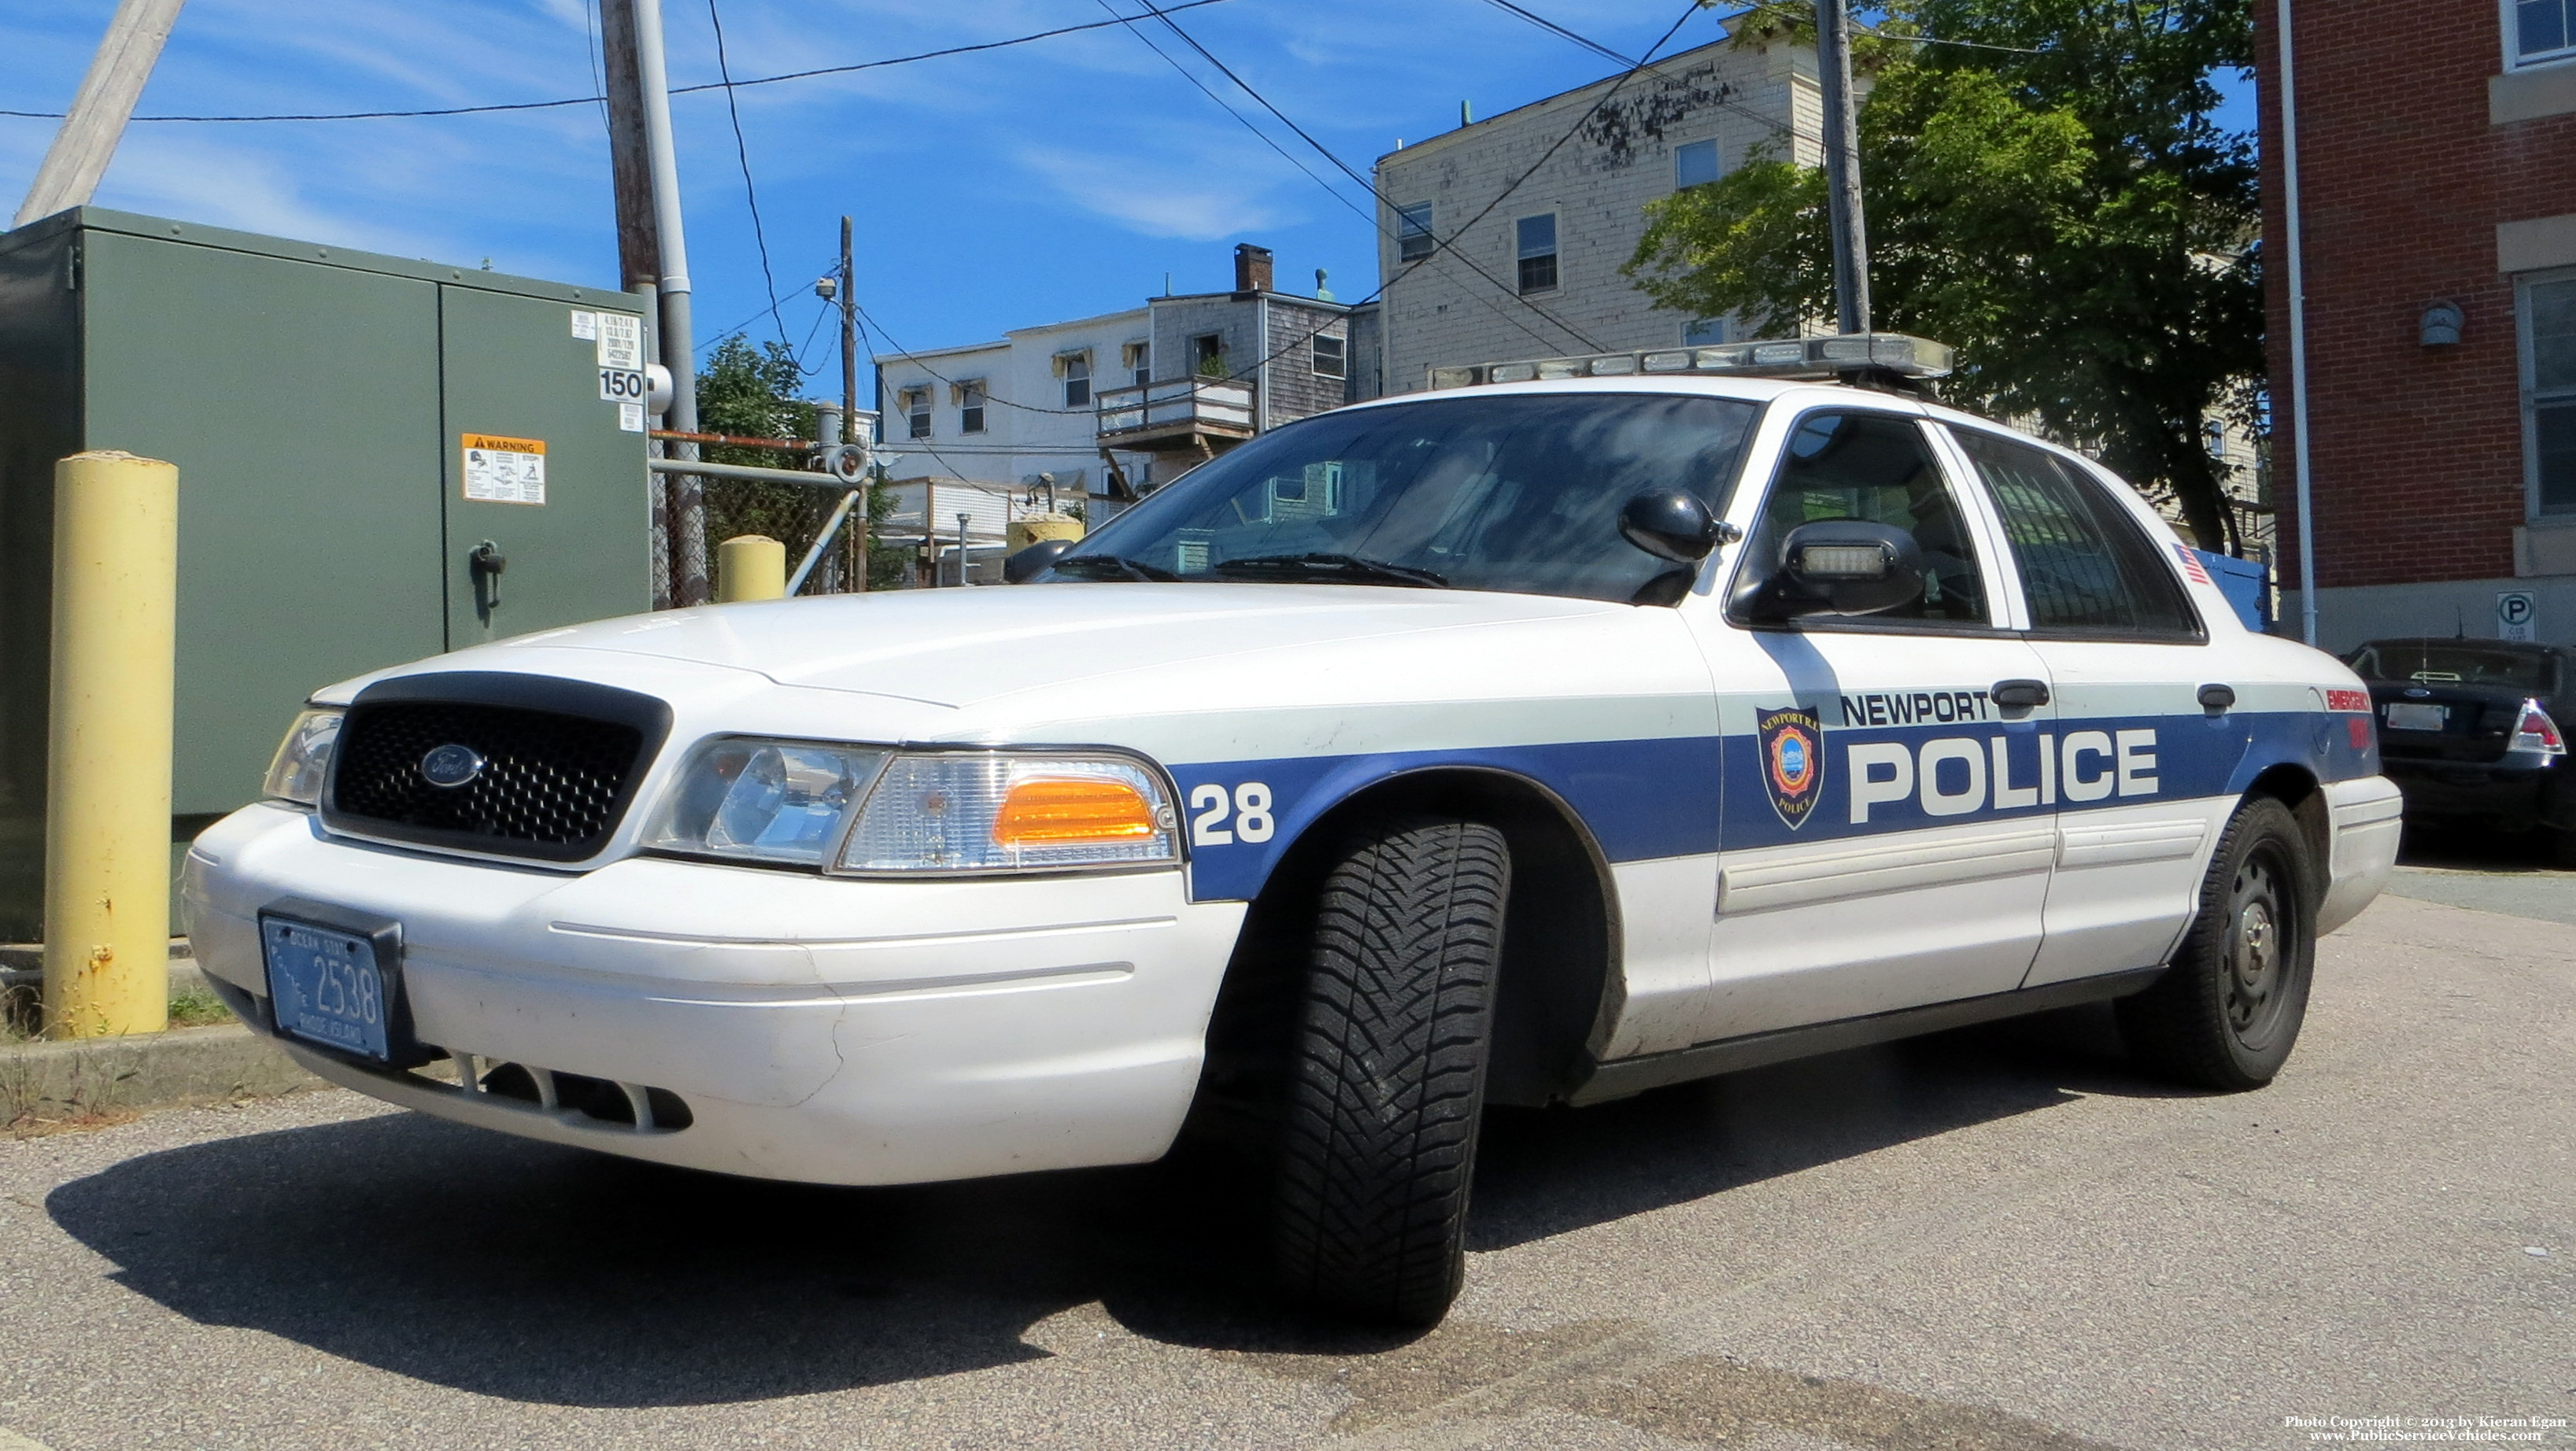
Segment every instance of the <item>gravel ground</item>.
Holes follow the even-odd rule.
[[[2172,1094],[2129,1070],[2096,1012],[2068,1013],[1746,1074],[1579,1113],[1497,1115],[1484,1141],[1468,1292],[1447,1324],[1420,1338],[1357,1335],[1288,1320],[1260,1299],[1258,1266],[1237,1247],[1226,1176],[1189,1163],[903,1190],[815,1190],[666,1171],[446,1125],[334,1091],[230,1108],[162,1112],[123,1126],[0,1144],[0,1448],[1003,1447],[1663,1448],[2248,1451],[2313,1444],[2287,1416],[2555,1417],[2541,1444],[2576,1444],[2576,1081],[2576,928],[2542,920],[2558,889],[2544,880],[2496,914],[2392,896],[2325,945],[2306,1040],[2274,1088],[2241,1098]]]

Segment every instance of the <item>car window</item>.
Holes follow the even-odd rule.
[[[1050,579],[1161,579],[1299,583],[1407,583],[1624,601],[1670,602],[1697,572],[1647,554],[1620,535],[1621,506],[1640,492],[1678,490],[1722,514],[1756,405],[1708,396],[1596,392],[1455,397],[1337,411],[1278,428],[1207,463],[1094,532],[1053,564]]]
[[[2485,647],[2467,642],[2439,641],[2381,641],[2366,645],[2353,657],[2353,669],[2366,679],[2406,683],[2499,685],[2539,695],[2554,694],[2559,687],[2555,662],[2545,654]]]
[[[1912,535],[1920,550],[1926,576],[1923,596],[1911,605],[1873,615],[1869,619],[1983,624],[1989,622],[1986,585],[1961,513],[1916,420],[1871,412],[1818,412],[1797,421],[1745,552],[1734,598],[1739,609],[1780,566],[1787,534],[1802,524],[1830,520],[1859,520],[1903,529]],[[1842,622],[1816,619],[1809,626]]]
[[[2100,483],[2045,451],[1976,430],[1958,429],[1953,433],[1991,495],[2018,568],[2036,632],[2159,638],[2201,638],[2201,624],[2173,570],[2133,519]]]

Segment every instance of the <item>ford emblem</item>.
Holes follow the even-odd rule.
[[[2410,687],[2403,692],[2410,698],[2422,698],[2429,697],[2432,692],[2428,689],[2420,687]]]
[[[462,787],[478,779],[486,769],[487,761],[482,754],[463,744],[449,743],[433,748],[420,760],[419,773],[433,787],[450,789]]]

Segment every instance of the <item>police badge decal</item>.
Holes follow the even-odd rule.
[[[1779,818],[1793,831],[1804,825],[1820,796],[1825,763],[1821,745],[1822,725],[1818,714],[1800,706],[1765,713],[1759,721],[1758,734],[1766,793]]]

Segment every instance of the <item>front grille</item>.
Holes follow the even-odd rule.
[[[433,676],[398,679],[364,693],[354,703],[337,741],[324,822],[355,833],[422,844],[552,860],[576,860],[594,854],[616,828],[668,719],[660,703],[625,692],[535,677]],[[461,745],[480,759],[480,769],[460,785],[435,785],[425,764],[433,752]],[[447,692],[501,695],[506,700],[438,698]]]

